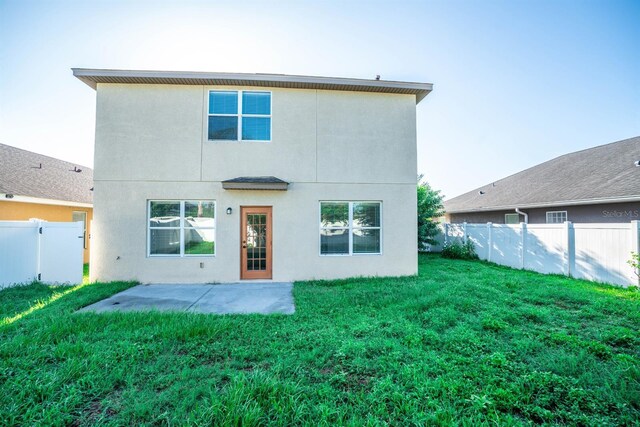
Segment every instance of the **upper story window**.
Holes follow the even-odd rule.
[[[550,224],[559,223],[563,223],[567,221],[567,211],[550,211],[546,212],[546,223]]]
[[[217,141],[271,141],[271,93],[259,91],[209,91],[208,123],[208,140]]]

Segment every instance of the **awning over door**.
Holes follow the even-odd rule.
[[[223,181],[222,182],[223,189],[228,190],[266,190],[287,191],[289,183],[273,176],[261,176],[259,177],[239,177]]]

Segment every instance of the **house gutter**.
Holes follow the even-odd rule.
[[[64,206],[76,207],[85,208],[93,208],[93,204],[91,203],[68,201],[51,199],[32,197],[28,196],[14,195],[10,193],[6,194],[4,193],[0,193],[0,203],[5,202],[13,202],[28,203],[49,205]]]
[[[636,195],[635,196],[591,199],[584,199],[568,201],[557,201],[541,203],[519,204],[518,209],[526,208],[531,209],[550,207],[560,207],[582,205],[587,205],[613,203],[621,203],[640,202],[640,196]],[[500,205],[494,206],[476,208],[447,210],[447,213],[454,214],[461,213],[486,212],[515,209],[514,205]]]
[[[72,68],[73,75],[95,90],[99,83],[150,84],[161,84],[208,85],[279,87],[297,89],[313,89],[391,93],[416,95],[416,105],[433,90],[433,85],[429,83],[392,81],[331,77],[307,76],[275,74],[223,73],[201,72],[130,70],[96,69]]]
[[[527,213],[520,210],[519,208],[515,208],[515,212],[519,214],[524,216],[524,223],[527,224],[528,224],[528,215]]]

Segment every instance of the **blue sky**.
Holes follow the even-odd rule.
[[[380,74],[383,79],[432,82],[436,88],[417,108],[419,170],[433,186],[451,197],[561,154],[640,135],[640,1],[388,1],[219,1],[136,1],[0,1],[0,142],[90,166],[93,162],[95,92],[71,75],[70,67],[281,73],[367,78]]]

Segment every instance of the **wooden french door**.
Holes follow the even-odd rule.
[[[241,207],[241,279],[272,279],[272,207]]]

